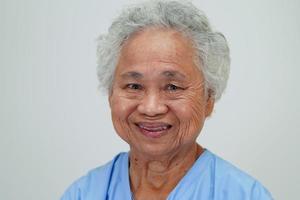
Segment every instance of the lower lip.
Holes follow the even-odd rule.
[[[138,127],[141,133],[146,136],[152,138],[160,138],[162,135],[166,134],[166,133],[169,129],[164,130],[160,131],[151,131],[143,129],[139,127]]]

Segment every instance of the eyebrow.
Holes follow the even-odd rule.
[[[173,70],[169,71],[166,71],[162,72],[162,75],[166,76],[166,77],[171,79],[176,78],[181,79],[185,79],[186,77],[185,75],[177,71],[172,71]]]
[[[177,71],[171,70],[167,70],[169,71],[164,71],[160,74],[162,75],[169,79],[179,79],[183,80],[186,79],[186,76],[183,74]],[[130,72],[126,72],[122,74],[121,73],[121,77],[125,79],[131,78],[136,79],[141,79],[145,76],[143,74],[135,71],[128,71]]]
[[[121,77],[126,79],[127,78],[139,79],[143,78],[143,75],[141,73],[133,71],[128,71],[130,72],[126,72],[122,74],[121,73]]]

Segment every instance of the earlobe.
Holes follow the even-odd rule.
[[[112,102],[112,90],[109,91],[108,99],[110,108],[111,108]]]
[[[110,108],[111,108],[111,95],[109,95],[108,100]]]
[[[208,99],[207,100],[206,105],[205,116],[208,117],[210,116],[214,108],[214,99],[213,97],[209,95]]]

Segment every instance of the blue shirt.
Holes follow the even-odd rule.
[[[231,164],[217,156],[208,150],[205,150],[199,157],[187,173],[168,196],[167,200],[271,200],[272,198],[269,192],[257,181],[250,176],[235,167]],[[62,197],[61,200],[128,200],[132,199],[131,196],[128,167],[128,153],[120,153],[111,161],[105,165],[92,170],[86,175],[74,182],[67,190]]]

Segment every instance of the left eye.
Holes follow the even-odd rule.
[[[172,91],[176,91],[180,89],[181,89],[181,88],[173,84],[169,84],[166,86],[166,90]]]

